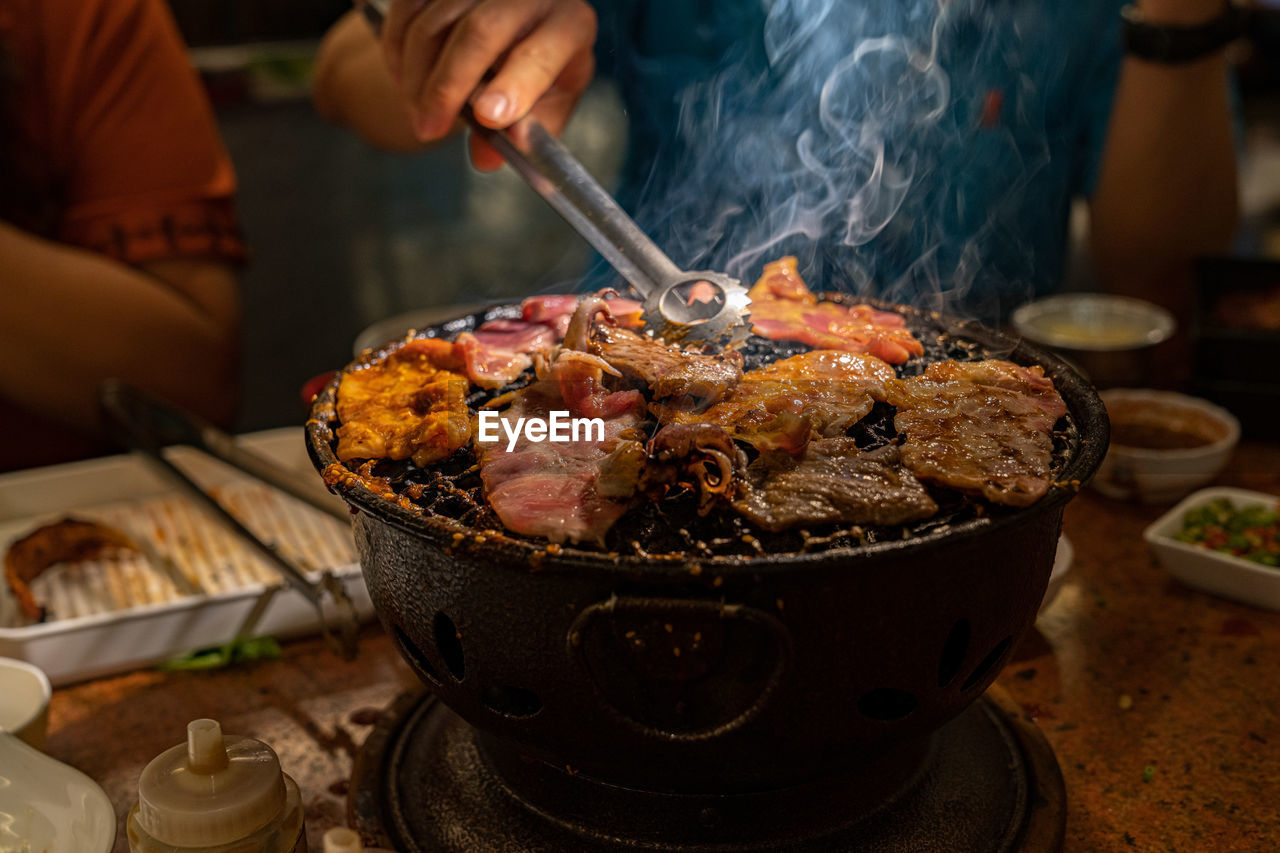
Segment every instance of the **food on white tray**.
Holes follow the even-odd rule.
[[[121,531],[99,522],[68,516],[37,528],[11,544],[5,556],[5,572],[6,580],[26,618],[31,621],[43,621],[45,609],[31,593],[30,584],[43,572],[60,563],[76,563],[95,559],[121,551],[138,551],[137,547],[131,539]]]

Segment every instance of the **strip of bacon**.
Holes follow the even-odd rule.
[[[577,305],[580,296],[570,294],[549,294],[529,297],[521,302],[522,319],[527,322],[553,326],[557,324],[562,317],[567,324],[567,319],[571,316]]]
[[[522,301],[522,319],[528,322],[549,326],[556,332],[557,340],[565,336],[570,320],[578,305],[580,296],[556,294],[530,297]],[[626,328],[637,329],[643,327],[642,314],[643,310],[642,303],[607,292],[603,297],[607,301],[610,314],[616,324]]]
[[[532,355],[537,352],[548,352],[559,339],[553,330],[546,325],[511,319],[495,319],[485,323],[476,330],[474,337],[487,347],[521,352]]]
[[[549,326],[517,320],[499,319],[486,322],[473,333],[458,334],[455,345],[468,377],[473,383],[483,388],[498,388],[515,380],[532,364],[532,355],[540,353],[549,353],[559,339],[557,333]]]
[[[891,364],[899,364],[923,353],[923,346],[906,327],[906,320],[899,314],[878,310],[866,305],[847,306],[831,302],[820,302],[798,275],[796,258],[788,256],[765,265],[762,276],[750,290],[750,318],[755,333],[773,340],[795,340],[818,348],[870,353]]]
[[[1040,367],[1025,368],[1005,361],[990,360],[978,362],[942,362],[930,366],[921,377],[886,382],[884,399],[898,409],[894,425],[907,436],[902,451],[903,462],[921,479],[1009,506],[1028,506],[1041,498],[1050,487],[1054,424],[1068,409]]]

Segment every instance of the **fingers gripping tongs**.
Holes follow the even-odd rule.
[[[666,340],[718,347],[733,346],[749,335],[747,291],[739,281],[717,271],[682,271],[649,238],[557,138],[530,115],[501,131],[481,125],[468,106],[462,113],[474,133],[498,151],[527,182],[643,296],[645,326]],[[391,0],[356,0],[357,5],[376,30],[380,30]]]
[[[192,498],[264,558],[280,576],[314,606],[326,645],[345,661],[356,657],[359,618],[355,605],[339,577],[326,569],[313,581],[269,543],[262,540],[163,453],[163,447],[176,444],[189,445],[343,521],[350,520],[344,508],[328,502],[295,480],[294,473],[240,447],[230,436],[201,419],[119,381],[110,379],[100,389],[100,402],[108,427],[122,444],[140,452]],[[333,606],[325,608],[326,598]]]

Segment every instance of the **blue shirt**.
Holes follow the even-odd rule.
[[[765,261],[794,253],[809,284],[994,318],[1061,283],[1071,199],[1093,191],[1122,54],[1118,0],[924,0],[596,0],[601,25],[597,54],[600,71],[617,79],[627,110],[630,144],[617,197],[675,262],[689,269],[720,269],[751,283]]]

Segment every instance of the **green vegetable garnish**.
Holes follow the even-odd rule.
[[[281,648],[274,638],[267,636],[237,640],[224,645],[198,650],[171,659],[161,664],[160,669],[167,671],[192,670],[203,670],[221,668],[244,662],[265,659],[278,659],[281,655]]]
[[[1205,547],[1271,567],[1280,567],[1280,515],[1275,507],[1255,506],[1237,508],[1229,498],[1218,498],[1200,507],[1187,511],[1184,515],[1182,528],[1174,537],[1180,541]]]

